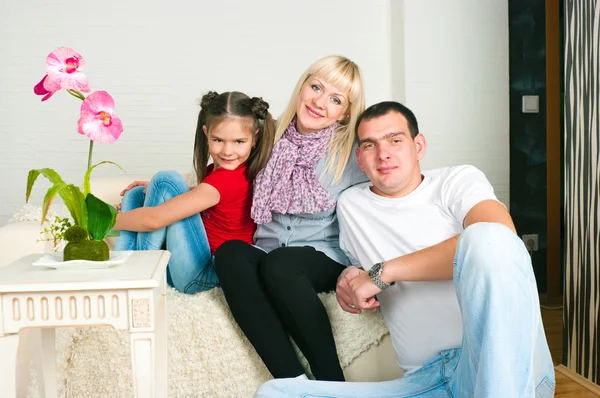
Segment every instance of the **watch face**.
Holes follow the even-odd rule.
[[[383,282],[380,278],[383,263],[381,262],[374,265],[373,266],[369,272],[369,276],[370,278],[377,286],[378,287],[383,290],[390,286]]]
[[[378,278],[380,274],[381,270],[381,263],[377,263],[373,265],[369,272],[369,275],[371,279]]]

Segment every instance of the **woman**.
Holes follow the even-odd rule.
[[[254,238],[256,246],[240,241],[226,241],[215,253],[216,271],[226,298],[234,317],[275,378],[306,377],[288,336],[292,337],[309,362],[313,375],[320,380],[343,381],[344,377],[338,358],[328,316],[316,293],[334,290],[338,276],[350,262],[339,247],[339,230],[335,211],[336,201],[342,191],[350,186],[368,180],[356,163],[354,125],[364,106],[363,82],[359,67],[348,59],[340,56],[330,56],[316,62],[300,77],[284,114],[280,117],[275,136],[276,143],[268,164],[255,180],[251,216],[258,225]]]

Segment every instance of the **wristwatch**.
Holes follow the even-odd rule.
[[[375,284],[378,287],[382,290],[384,290],[393,285],[394,285],[394,281],[390,284],[388,284],[384,282],[380,279],[381,274],[383,270],[383,266],[384,262],[381,262],[374,264],[369,271],[369,276],[370,278]]]

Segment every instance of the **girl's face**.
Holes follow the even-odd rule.
[[[234,170],[248,159],[255,141],[256,133],[251,131],[252,122],[243,118],[229,117],[215,125],[207,134],[207,127],[203,125],[203,129],[208,138],[208,150],[213,160],[215,169],[221,167],[230,170]]]
[[[349,110],[349,93],[338,89],[325,80],[316,76],[310,76],[303,85],[298,97],[296,106],[297,128],[298,132],[305,134],[310,134],[328,127],[344,118]]]

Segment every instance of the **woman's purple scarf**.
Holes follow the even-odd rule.
[[[272,221],[272,212],[283,214],[315,214],[335,206],[336,202],[330,194],[326,191],[318,180],[315,169],[317,164],[325,155],[333,133],[338,126],[337,124],[311,134],[302,134],[297,131],[294,119],[287,128],[282,137],[274,147],[267,165],[255,178],[251,216],[257,224],[264,224]]]

